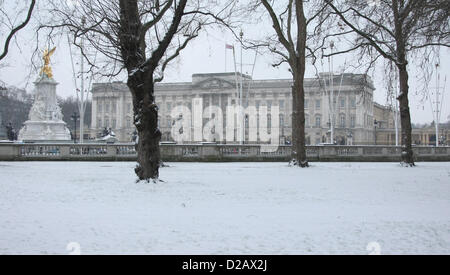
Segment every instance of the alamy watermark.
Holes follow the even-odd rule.
[[[175,106],[171,111],[171,135],[174,141],[178,143],[198,141],[217,142],[242,142],[247,141],[253,143],[261,143],[261,152],[273,152],[277,151],[280,144],[280,115],[279,106],[259,106],[249,105],[245,107],[236,104],[227,106],[225,111],[218,106],[211,105],[203,108],[203,98],[192,98],[192,110],[188,107],[184,105]],[[203,123],[205,119],[207,122]]]

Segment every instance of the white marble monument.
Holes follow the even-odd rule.
[[[61,110],[57,103],[56,92],[56,86],[59,84],[54,80],[49,63],[51,54],[53,53],[55,49],[44,52],[44,66],[41,71],[39,78],[34,82],[35,88],[34,102],[29,114],[29,120],[24,123],[24,127],[20,130],[18,139],[24,141],[67,141],[71,140],[70,132],[66,126],[66,123],[61,119],[63,118]]]

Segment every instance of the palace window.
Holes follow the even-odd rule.
[[[102,102],[98,101],[97,104],[97,108],[99,113],[103,112],[102,108],[103,106]]]
[[[321,117],[320,116],[316,116],[315,119],[315,126],[316,128],[320,128],[321,126]]]
[[[355,128],[356,123],[356,119],[355,115],[352,115],[350,118],[350,126],[351,128]]]
[[[321,100],[319,99],[318,98],[315,102],[316,109],[320,109],[321,107]]]
[[[340,101],[340,108],[345,108],[345,98],[341,98]]]
[[[245,129],[249,129],[249,116],[250,115],[246,114],[244,120],[245,124],[244,128],[245,126]]]
[[[346,125],[345,120],[345,116],[346,115],[342,114],[340,116],[340,126],[341,128],[345,128],[345,123]]]
[[[166,119],[167,127],[169,128],[172,126],[171,123],[172,125],[171,121],[171,117],[172,116],[168,115],[167,114]]]
[[[304,108],[307,109],[309,108],[309,100],[307,99],[305,99],[304,104]]]

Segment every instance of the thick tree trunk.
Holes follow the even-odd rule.
[[[136,150],[139,154],[137,159],[138,165],[135,169],[136,174],[140,180],[158,179],[159,175],[160,157],[160,152],[159,143],[161,139],[161,132],[157,127],[158,111],[153,99],[153,93],[147,92],[143,101],[137,102],[135,109],[135,116],[137,119],[135,123],[138,133],[139,139],[136,145]]]
[[[139,131],[138,129],[139,140],[136,145],[136,149],[138,153],[138,157],[137,160],[138,164],[135,170],[136,174],[140,180],[145,180],[149,181],[151,179],[156,180],[159,176],[160,156],[160,152],[159,143],[161,138],[161,134],[159,130],[154,127],[153,123],[144,123]],[[150,121],[154,120],[155,115],[151,108],[145,107],[143,111],[142,120],[145,121]]]
[[[305,122],[304,99],[304,95],[303,78],[302,80],[298,74],[294,78],[294,84],[292,90],[293,101],[292,132],[293,139],[292,150],[293,154],[292,157],[295,161],[301,167],[309,167],[306,156],[305,139]]]
[[[292,88],[292,119],[291,123],[292,127],[291,126],[292,132],[291,134],[292,136],[291,146],[292,150],[292,154],[291,158],[293,163],[299,163],[298,152],[297,143],[298,145],[298,136],[299,130],[298,132],[299,125],[298,120],[299,122],[299,118],[297,110],[298,110],[297,90],[295,80],[294,81]]]
[[[305,118],[304,103],[305,99],[304,86],[304,81],[306,57],[306,19],[304,15],[303,5],[303,1],[299,0],[296,0],[296,6],[297,27],[298,31],[297,42],[295,46],[295,55],[294,57],[291,50],[290,63],[293,73],[294,83],[292,92],[293,100],[293,119],[292,123],[293,147],[293,158],[299,167],[309,167],[306,156],[305,139]]]
[[[158,109],[154,101],[154,87],[151,79],[146,81],[147,85],[143,85],[133,77],[129,77],[128,84],[133,96],[134,114],[134,123],[137,129],[138,135],[138,142],[136,145],[136,150],[138,155],[137,160],[138,164],[135,170],[136,174],[140,180],[145,180],[149,181],[151,179],[155,180],[159,178],[160,156],[160,152],[159,143],[161,139],[161,133],[157,126],[158,126]]]
[[[392,4],[395,26],[395,33],[397,49],[396,48],[397,60],[397,66],[399,71],[400,93],[398,99],[400,107],[400,111],[402,138],[402,155],[401,153],[402,163],[410,166],[414,166],[414,159],[412,147],[412,130],[408,96],[409,90],[408,82],[409,78],[407,68],[408,62],[406,53],[406,38],[404,35],[402,18],[400,15],[399,0],[394,0]]]
[[[141,47],[140,38],[143,31],[139,16],[137,0],[120,0],[121,18],[120,40],[121,54],[128,72],[128,80],[127,84],[133,97],[134,123],[137,129],[139,139],[136,145],[136,149],[138,156],[137,160],[138,164],[135,170],[136,174],[140,180],[150,181],[151,179],[155,180],[159,178],[160,155],[159,142],[161,138],[161,133],[157,127],[158,109],[154,101],[154,89],[153,72],[158,62],[154,62],[148,65],[145,65],[146,60],[145,55],[145,49]],[[170,43],[165,40],[165,44]]]
[[[296,53],[295,56],[291,56],[291,59],[296,61],[292,65],[296,66],[293,71],[294,81],[293,99],[295,103],[294,116],[291,116],[296,120],[291,131],[296,132],[297,139],[295,145],[296,157],[299,167],[309,167],[308,161],[306,159],[305,134],[305,92],[304,85],[306,65],[306,22],[305,13],[303,9],[303,0],[296,0],[295,7],[295,14],[297,18],[297,42],[295,46]]]
[[[400,90],[400,94],[398,98],[400,107],[401,126],[402,136],[402,162],[410,166],[414,166],[414,159],[412,147],[412,131],[409,104],[408,94],[409,90],[408,81],[408,74],[406,65],[397,66],[399,70]]]

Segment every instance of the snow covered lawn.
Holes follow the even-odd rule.
[[[78,242],[82,254],[126,253],[169,254],[368,254],[367,245],[377,241],[381,254],[450,253],[450,163],[419,163],[417,168],[402,168],[398,163],[314,163],[310,169],[289,168],[286,163],[170,163],[170,167],[161,169],[161,178],[167,182],[156,184],[135,184],[134,163],[78,162],[0,162],[0,254],[68,254],[67,243]]]

